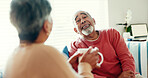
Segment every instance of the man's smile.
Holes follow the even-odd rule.
[[[83,30],[84,28],[84,30],[88,28],[90,25],[91,24],[88,24],[84,25],[81,29]]]

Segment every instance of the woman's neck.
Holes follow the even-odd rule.
[[[25,40],[20,40],[20,46],[23,47],[33,44],[33,42]]]

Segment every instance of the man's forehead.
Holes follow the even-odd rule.
[[[82,15],[86,15],[88,14],[84,11],[78,11],[75,15],[75,16]]]
[[[84,11],[80,11],[76,13],[75,16],[75,21],[77,17],[81,15],[86,15],[88,14]]]

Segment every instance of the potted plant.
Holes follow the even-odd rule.
[[[130,22],[132,18],[132,12],[129,8],[126,14],[125,21],[126,22],[122,24],[122,23],[116,25],[123,25],[124,27],[123,37],[126,41],[130,36],[131,27]]]

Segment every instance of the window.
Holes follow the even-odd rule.
[[[7,59],[8,59],[8,56],[12,53],[16,46],[18,46],[19,42],[19,38],[18,38],[16,29],[12,26],[9,19],[10,3],[11,0],[4,0],[0,1],[0,68],[5,65],[2,64],[5,64]]]
[[[78,36],[79,35],[75,33],[73,29],[74,26],[73,21],[72,19],[74,15],[77,11],[81,10],[89,12],[94,19],[95,19],[96,23],[96,29],[105,29],[109,27],[108,24],[108,0],[50,0],[52,5],[52,11],[53,25],[53,29],[50,36],[46,42],[46,44],[51,45],[52,45],[61,51],[62,51],[62,50],[65,46],[70,44],[71,42],[71,41],[75,40]]]
[[[70,44],[70,42],[76,39],[79,35],[78,35],[73,31],[73,27],[74,27],[72,19],[75,12],[79,11],[77,10],[82,10],[86,11],[90,13],[93,18],[94,16],[96,23],[96,29],[101,29],[108,28],[108,0],[50,0],[52,7],[52,12],[53,24],[53,28],[51,33],[48,39],[45,44],[54,46],[55,47],[61,51],[65,46]],[[11,25],[9,18],[9,12],[10,8],[9,8],[11,0],[4,0],[0,1],[0,37],[1,35],[0,42],[0,69],[3,64],[5,64],[8,57],[19,44],[19,38],[18,38],[16,29]]]

